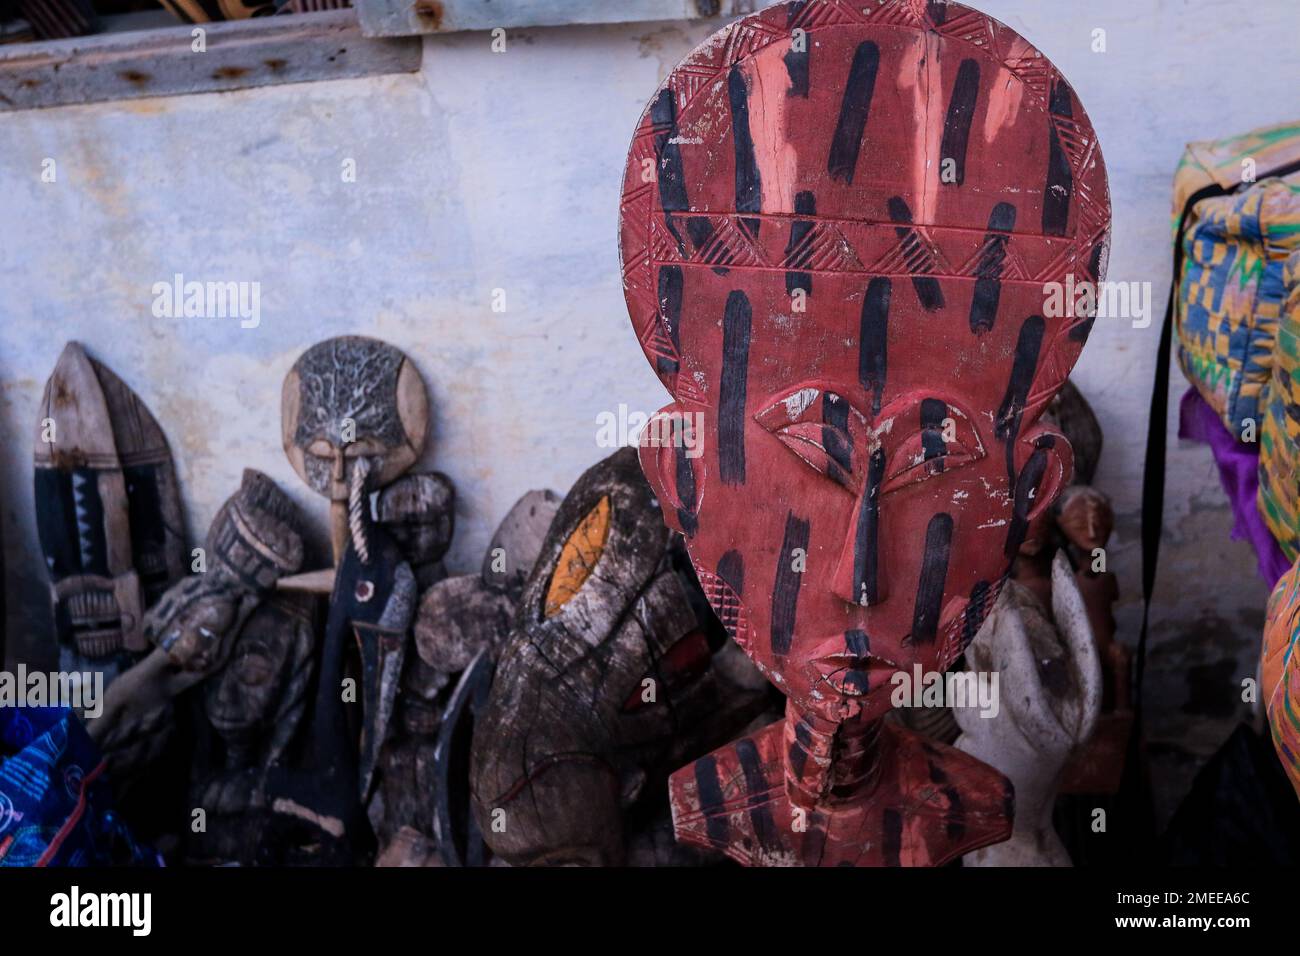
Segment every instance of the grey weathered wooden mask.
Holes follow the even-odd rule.
[[[359,336],[345,336],[326,340],[311,347],[297,360],[284,381],[282,393],[282,444],[295,472],[316,491],[334,501],[347,500],[355,460],[370,458],[372,485],[382,487],[412,466],[424,448],[428,418],[428,396],[420,375],[403,351],[381,341]]]

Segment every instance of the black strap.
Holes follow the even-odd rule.
[[[1143,683],[1150,608],[1154,589],[1163,521],[1169,378],[1174,313],[1184,255],[1183,237],[1187,221],[1194,206],[1203,200],[1234,193],[1249,183],[1242,182],[1228,188],[1213,183],[1190,195],[1181,212],[1175,237],[1172,278],[1160,338],[1150,412],[1143,478],[1141,534],[1142,539],[1143,608],[1135,671],[1134,713],[1134,732],[1140,733],[1142,722]],[[1300,170],[1300,160],[1257,176],[1256,181],[1289,175]]]

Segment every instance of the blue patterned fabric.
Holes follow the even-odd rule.
[[[0,707],[0,866],[162,865],[159,854],[137,843],[114,811],[111,790],[106,780],[102,758],[82,726],[70,710],[58,708]]]

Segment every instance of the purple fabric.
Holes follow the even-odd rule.
[[[1180,406],[1179,438],[1209,444],[1218,467],[1221,481],[1235,518],[1231,536],[1233,540],[1248,539],[1256,551],[1260,573],[1271,589],[1291,566],[1267,527],[1255,504],[1258,487],[1258,444],[1241,443],[1225,426],[1218,415],[1204,400],[1195,389],[1191,387],[1183,397]]]

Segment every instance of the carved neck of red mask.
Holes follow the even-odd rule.
[[[787,794],[792,804],[808,809],[861,800],[873,790],[880,777],[882,758],[880,739],[883,722],[882,718],[866,719],[859,715],[841,723],[832,722],[800,709],[793,701],[787,701],[785,726],[785,781]]]

